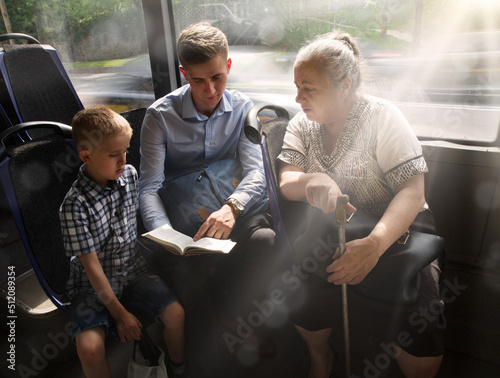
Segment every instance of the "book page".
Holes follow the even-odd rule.
[[[231,240],[223,240],[206,237],[194,242],[192,238],[177,231],[166,225],[165,225],[142,235],[148,237],[164,245],[177,245],[182,252],[187,248],[190,249],[203,249],[216,251],[220,251],[227,253],[233,248],[236,243]]]
[[[189,249],[203,248],[208,250],[221,251],[225,253],[229,253],[236,243],[229,239],[225,240],[216,239],[207,237],[204,237],[196,242],[192,242],[188,245]]]
[[[167,225],[165,225],[158,228],[143,235],[147,237],[151,236],[153,240],[163,244],[171,244],[179,246],[180,252],[184,250],[186,246],[193,242],[192,238],[177,231],[173,229]]]

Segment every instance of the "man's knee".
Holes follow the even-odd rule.
[[[269,228],[262,228],[255,231],[248,240],[245,244],[246,249],[248,254],[252,257],[258,259],[264,259],[275,258],[277,249],[276,247],[275,240],[276,236],[273,230]]]

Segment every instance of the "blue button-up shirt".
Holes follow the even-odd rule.
[[[238,200],[244,205],[246,210],[256,203],[265,188],[265,178],[260,147],[250,142],[244,134],[244,119],[253,104],[249,98],[240,92],[226,90],[218,106],[210,117],[198,113],[192,100],[190,85],[185,85],[157,101],[148,108],[141,131],[140,204],[141,215],[145,226],[149,231],[170,222],[158,192],[164,183],[202,168],[212,162],[233,157],[239,158],[243,171],[243,179],[230,197]]]

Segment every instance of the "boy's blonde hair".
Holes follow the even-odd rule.
[[[111,136],[132,135],[133,131],[128,121],[119,114],[112,110],[101,106],[96,106],[79,111],[74,117],[72,121],[72,129],[73,139],[78,151],[85,149],[91,150],[101,144],[106,137]]]
[[[226,37],[222,31],[216,27],[206,22],[201,22],[189,26],[181,32],[177,45],[177,50],[180,63],[182,67],[186,68],[193,65],[206,63],[220,55],[226,61],[228,56],[228,42]]]

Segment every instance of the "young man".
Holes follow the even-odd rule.
[[[206,373],[211,376],[210,368],[217,364],[217,356],[210,356],[207,352],[222,353],[233,345],[214,346],[213,340],[223,340],[223,334],[214,331],[216,322],[211,303],[208,281],[220,278],[229,290],[229,296],[225,302],[232,304],[225,314],[228,318],[246,317],[249,307],[268,283],[278,256],[274,246],[275,235],[263,212],[247,216],[263,203],[262,195],[265,191],[265,178],[260,148],[249,141],[243,132],[244,120],[253,103],[240,92],[226,90],[226,84],[232,61],[228,57],[228,45],[226,37],[220,30],[206,23],[201,23],[190,26],[181,33],[177,47],[178,54],[181,65],[180,70],[188,84],[157,100],[147,111],[141,133],[141,160],[140,201],[141,213],[146,229],[151,230],[166,224],[172,226],[171,219],[177,214],[168,214],[167,210],[169,198],[161,198],[159,192],[171,182],[217,162],[232,158],[241,164],[243,175],[239,183],[220,208],[208,214],[206,219],[192,236],[196,240],[206,236],[221,239],[230,238],[238,243],[234,250],[227,256],[199,256],[186,258],[163,251],[155,265],[158,269],[158,273],[171,283],[186,311],[187,329],[187,338],[196,337],[189,344],[199,347],[198,358],[202,359]],[[208,274],[214,267],[215,275]]]
[[[184,311],[177,299],[161,279],[150,272],[144,259],[140,256],[137,246],[137,233],[138,177],[134,167],[126,164],[126,156],[133,130],[125,119],[109,109],[98,107],[83,110],[76,114],[72,123],[74,141],[83,164],[76,180],[66,196],[60,208],[60,218],[65,249],[67,254],[72,257],[69,278],[66,288],[67,294],[71,298],[70,317],[72,324],[72,334],[83,369],[87,377],[111,377],[110,367],[105,355],[105,337],[110,327],[114,326],[121,342],[140,339],[142,326],[139,320],[123,306],[138,308],[164,323],[164,337],[169,353],[172,375],[184,373]]]

